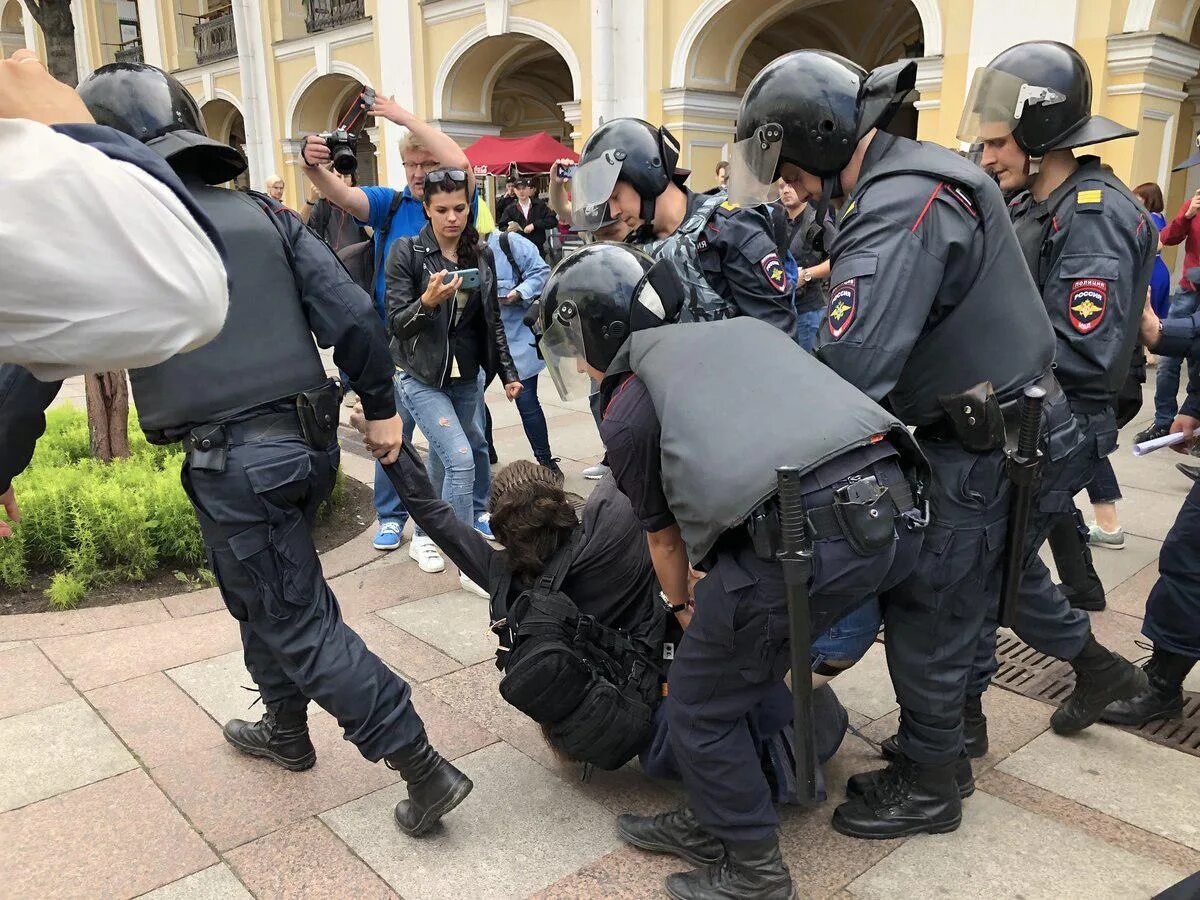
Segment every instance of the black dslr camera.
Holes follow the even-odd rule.
[[[357,145],[359,134],[356,130],[364,121],[375,100],[375,91],[370,88],[364,88],[335,130],[316,135],[325,142],[331,152],[333,169],[342,175],[354,174],[357,169]]]

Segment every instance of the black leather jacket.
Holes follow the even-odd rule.
[[[391,337],[391,354],[396,365],[424,383],[437,387],[445,387],[449,381],[450,359],[449,325],[451,303],[447,302],[433,310],[425,309],[420,300],[432,275],[441,269],[439,248],[431,227],[427,225],[417,237],[397,240],[391,248],[385,265],[387,322]],[[486,348],[485,358],[479,362],[490,380],[498,375],[506,385],[519,380],[509,349],[497,302],[495,266],[489,248],[481,245],[479,257],[480,283],[479,298],[483,305],[483,320],[488,333],[483,343]]]

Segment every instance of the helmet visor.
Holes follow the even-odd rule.
[[[593,231],[613,222],[609,204],[623,165],[615,156],[613,151],[606,151],[601,155],[578,166],[570,182],[572,205],[572,224],[578,231]]]
[[[775,201],[779,197],[778,178],[778,169],[782,147],[783,129],[779,124],[771,123],[759,127],[750,137],[734,144],[729,158],[728,179],[726,188],[730,202],[740,205],[753,205]]]
[[[566,308],[572,314],[567,319],[557,310],[551,323],[546,329],[540,341],[540,350],[550,376],[562,400],[569,401],[587,398],[591,392],[592,380],[587,371],[583,336],[579,318],[572,307],[567,304]]]
[[[1020,118],[1026,98],[1027,86],[1024,80],[1007,72],[986,68],[978,68],[975,73],[967,97],[957,135],[959,140],[970,143],[974,143],[1002,137],[1013,132]]]

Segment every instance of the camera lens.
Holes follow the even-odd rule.
[[[358,163],[354,150],[350,147],[344,144],[334,149],[332,163],[335,170],[340,174],[347,175],[355,173],[357,169]]]

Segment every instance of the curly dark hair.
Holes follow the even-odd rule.
[[[527,460],[518,460],[501,469],[494,477],[489,501],[490,523],[497,540],[505,546],[506,561],[513,576],[528,583],[539,577],[552,556],[579,523],[574,510],[556,476],[547,468]]]

